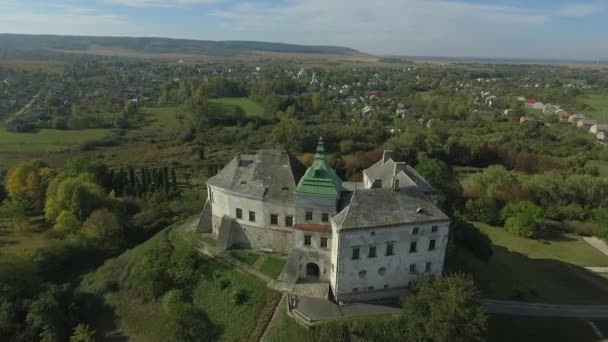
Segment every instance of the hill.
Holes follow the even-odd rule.
[[[125,50],[138,53],[164,54],[169,53],[198,54],[213,56],[223,56],[244,55],[258,52],[333,55],[364,55],[363,53],[350,48],[334,46],[311,46],[269,42],[247,41],[219,41],[179,39],[148,37],[112,37],[78,36],[34,35],[10,34],[0,34],[0,48],[8,50],[54,50],[84,52],[98,50]]]

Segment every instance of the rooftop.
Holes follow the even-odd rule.
[[[407,187],[396,190],[390,189],[367,189],[354,191],[343,198],[341,211],[333,217],[339,230],[398,225],[419,222],[425,222],[450,220],[445,214],[431,202],[428,197],[415,187]]]
[[[295,202],[294,192],[297,182],[304,172],[305,168],[301,163],[284,151],[278,150],[261,150],[254,154],[239,154],[234,158],[217,174],[208,180],[206,184],[246,196],[268,201]]]
[[[342,181],[331,167],[327,163],[325,159],[325,152],[322,138],[320,138],[317,148],[314,161],[312,165],[306,172],[299,182],[296,189],[296,193],[301,194],[306,194],[318,196],[336,197],[340,196],[342,188]]]

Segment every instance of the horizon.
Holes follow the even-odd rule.
[[[446,58],[469,58],[597,61],[608,60],[608,44],[596,44],[608,30],[608,24],[601,19],[608,5],[605,1],[544,0],[528,3],[522,0],[494,0],[486,2],[475,0],[452,1],[448,0],[419,1],[415,0],[388,0],[381,6],[361,0],[352,1],[345,5],[339,1],[303,0],[262,1],[254,3],[240,0],[97,0],[93,1],[65,0],[46,2],[39,0],[0,0],[0,32],[12,34],[40,34],[86,36],[143,37],[222,41],[258,41],[302,45],[346,47],[377,56],[424,56]]]

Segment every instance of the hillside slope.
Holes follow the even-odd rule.
[[[88,50],[103,49],[118,49],[144,53],[169,53],[200,54],[212,56],[227,56],[247,54],[258,52],[310,54],[335,55],[363,55],[363,53],[350,48],[334,46],[310,46],[280,43],[249,41],[220,41],[179,39],[148,37],[112,37],[78,36],[32,35],[10,34],[0,34],[0,48],[11,50],[37,50],[46,49],[84,52]]]

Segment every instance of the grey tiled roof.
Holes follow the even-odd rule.
[[[397,191],[392,189],[371,189],[357,190],[344,196],[341,203],[343,206],[340,212],[332,218],[337,225],[339,230],[387,226],[419,222],[444,221],[449,219],[441,210],[434,205],[428,197],[415,187],[403,187]]]
[[[385,151],[383,158],[367,169],[363,171],[371,180],[380,179],[385,187],[392,187],[393,179],[398,179],[401,187],[414,186],[427,195],[430,194],[437,194],[438,192],[413,168],[404,162],[395,162],[393,154],[389,151]]]
[[[277,150],[261,150],[254,154],[239,154],[234,158],[217,174],[206,181],[208,185],[218,187],[232,192],[266,201],[295,202],[294,192],[297,182],[307,169],[299,161],[283,151]]]

